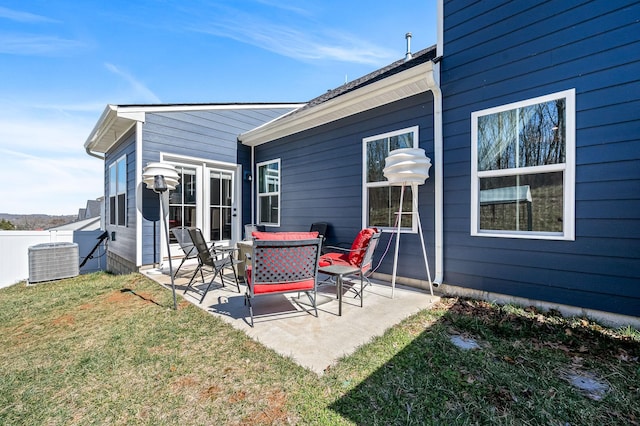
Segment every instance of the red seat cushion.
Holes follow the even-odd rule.
[[[300,240],[318,238],[319,233],[315,231],[313,232],[269,232],[253,231],[252,236],[257,240]]]
[[[252,280],[252,270],[251,266],[248,266],[245,273],[246,275],[247,285],[253,290],[253,294],[262,294],[284,292],[289,292],[313,290],[315,282],[313,278],[296,282],[269,284],[256,284],[254,287]]]

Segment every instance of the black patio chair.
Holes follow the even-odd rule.
[[[212,277],[203,293],[200,302],[201,304],[214,281],[219,274],[222,287],[225,287],[225,282],[224,269],[231,268],[234,277],[234,281],[239,293],[241,292],[239,283],[235,268],[237,264],[242,263],[234,258],[233,254],[236,249],[234,248],[208,247],[201,230],[197,228],[189,228],[188,231],[192,241],[197,251],[198,261],[198,266],[187,286],[184,292],[186,294],[189,289],[196,291],[193,285],[195,276],[199,271],[202,275],[203,268],[211,268]]]
[[[174,274],[174,278],[177,276],[179,271],[186,261],[190,259],[196,259],[198,256],[198,252],[189,234],[189,227],[183,226],[178,226],[170,229],[180,246],[181,250],[183,251],[184,255],[180,264],[176,270]],[[202,279],[204,282],[204,276],[202,276]]]

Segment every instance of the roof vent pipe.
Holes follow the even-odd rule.
[[[407,48],[405,59],[405,61],[408,61],[412,59],[411,48],[411,39],[412,35],[409,31],[405,36],[406,40]]]

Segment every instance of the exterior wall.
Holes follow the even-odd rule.
[[[160,153],[200,158],[208,160],[241,165],[243,170],[250,170],[250,154],[245,146],[240,148],[236,137],[241,133],[247,131],[290,111],[290,109],[261,107],[233,109],[190,111],[159,112],[147,113],[143,129],[143,147],[142,160],[144,166],[149,162],[160,161]],[[142,226],[143,249],[142,260],[143,265],[154,263],[154,222],[144,219]],[[250,181],[242,181],[242,206],[238,206],[243,215],[243,224],[250,221]],[[143,189],[143,209],[152,212],[159,209],[158,197],[150,190]],[[160,228],[156,224],[156,251],[160,253]],[[244,205],[245,200],[249,203]]]
[[[135,263],[128,259],[126,259],[111,251],[107,251],[107,259],[108,271],[114,274],[127,274],[133,272],[137,272],[138,268],[136,267]]]
[[[105,210],[106,212],[105,229],[109,233],[110,239],[108,246],[108,252],[135,264],[136,254],[136,204],[135,200],[136,188],[135,132],[132,132],[122,138],[122,142],[106,155],[105,160]],[[127,176],[126,226],[118,226],[110,224],[109,187],[109,166],[126,154]],[[111,261],[114,256],[107,256],[107,270],[114,272],[130,272],[136,270],[119,271]]]
[[[610,1],[518,2],[499,0],[465,3],[445,0],[444,5],[444,46],[441,81],[444,103],[444,282],[467,288],[629,315],[640,316],[640,100],[638,94],[640,68],[639,3],[635,1]],[[478,237],[470,237],[471,112],[564,90],[576,88],[576,241],[552,241]]]
[[[362,226],[362,138],[419,125],[420,148],[424,148],[428,157],[433,158],[433,96],[428,92],[278,140],[256,147],[256,163],[280,158],[281,162],[281,210],[280,227],[266,228],[273,231],[307,231],[313,222],[329,222],[327,245],[346,243],[350,245]],[[415,234],[409,234],[401,238],[399,265],[399,275],[416,278],[426,279],[419,237]],[[434,189],[433,180],[427,180],[426,184],[419,187],[419,201],[422,221],[428,253],[433,253],[434,248],[433,197]],[[377,265],[389,239],[389,234],[384,234],[374,257]],[[379,272],[392,273],[393,254],[386,256]],[[430,263],[434,260],[430,255]]]

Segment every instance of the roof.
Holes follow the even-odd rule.
[[[88,154],[101,158],[100,154],[105,154],[118,140],[132,129],[137,122],[144,122],[146,113],[159,112],[200,111],[244,109],[257,109],[262,108],[285,109],[298,108],[304,104],[298,103],[191,103],[187,104],[134,104],[122,105],[108,104],[85,142],[84,147]]]
[[[311,100],[305,105],[274,120],[240,135],[238,140],[247,145],[257,145],[327,123],[429,90],[433,82],[427,81],[433,69],[432,61],[436,55],[436,45],[416,52],[409,60],[401,59],[371,73],[333,89]]]
[[[101,229],[100,216],[94,217],[77,221],[56,227],[50,228],[47,230],[53,230],[60,231],[65,230],[82,231],[86,231],[97,230]]]

